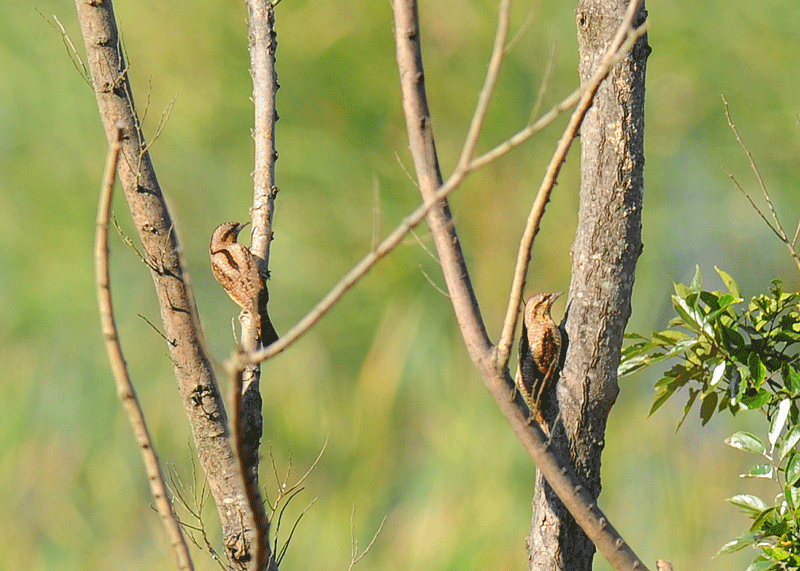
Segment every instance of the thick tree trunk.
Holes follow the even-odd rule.
[[[630,313],[630,301],[636,262],[641,252],[641,215],[643,178],[644,86],[646,61],[650,51],[646,35],[637,41],[632,51],[615,67],[601,86],[581,128],[582,172],[578,228],[572,250],[572,276],[565,327],[569,343],[566,359],[557,391],[560,419],[553,428],[553,445],[568,453],[585,488],[596,498],[600,491],[600,461],[607,418],[619,392],[616,373],[624,329]],[[590,570],[595,548],[540,475],[537,480],[532,526],[528,540],[531,570]],[[627,3],[619,0],[581,0],[576,11],[580,56],[579,72],[583,85],[598,66],[621,22]],[[643,2],[633,26],[644,23],[646,12]]]

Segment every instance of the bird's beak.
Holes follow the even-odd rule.
[[[236,232],[237,236],[250,222],[249,221],[244,223],[239,223],[236,228]]]
[[[550,301],[551,303],[555,301],[557,299],[562,296],[564,292],[558,292],[550,294]]]

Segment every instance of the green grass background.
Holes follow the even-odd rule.
[[[135,442],[115,396],[96,317],[91,250],[96,199],[106,143],[92,93],[70,62],[59,34],[47,22],[55,13],[84,54],[73,6],[70,2],[10,3],[0,24],[0,431],[0,569],[171,569],[173,563],[150,500]],[[264,367],[265,455],[270,445],[280,470],[304,473],[328,438],[328,448],[285,517],[289,524],[312,499],[319,498],[302,519],[282,568],[346,569],[350,560],[350,518],[362,549],[385,516],[387,524],[360,569],[523,569],[535,469],[499,414],[467,357],[447,301],[432,284],[442,285],[426,228],[419,227],[419,242],[410,238],[366,277],[311,333]],[[629,331],[665,328],[672,281],[689,281],[698,263],[713,288],[716,264],[735,276],[747,295],[764,290],[775,276],[798,288],[798,275],[784,250],[723,173],[725,166],[755,193],[753,176],[724,119],[720,94],[725,94],[788,227],[794,228],[800,202],[798,7],[793,0],[752,2],[650,0],[652,58],[648,62],[644,252],[639,262]],[[370,248],[376,221],[384,235],[420,201],[403,169],[412,169],[400,108],[389,2],[284,0],[277,10],[279,50],[278,196],[272,261],[271,312],[279,332],[286,331]],[[211,350],[220,362],[232,349],[231,319],[238,313],[209,273],[206,244],[216,223],[246,217],[252,186],[251,102],[243,3],[120,2],[115,5],[129,58],[134,93],[149,137],[172,99],[175,107],[151,153],[179,229]],[[656,371],[624,379],[607,435],[600,506],[644,560],[671,559],[677,569],[744,569],[753,551],[712,560],[710,555],[749,524],[723,499],[746,490],[772,498],[774,490],[736,476],[754,460],[723,446],[722,439],[737,428],[766,431],[760,419],[721,417],[702,429],[694,415],[676,435],[681,398],[647,419]],[[565,120],[469,179],[451,200],[490,336],[496,340],[506,301],[515,250],[532,199]],[[453,167],[481,84],[494,33],[495,3],[487,0],[442,0],[421,3],[427,84],[441,162],[445,174]],[[192,480],[191,440],[162,340],[141,317],[159,318],[148,272],[115,236],[111,245],[115,302],[125,353],[162,459],[187,483]],[[575,87],[577,62],[573,2],[540,2],[533,25],[506,61],[479,148],[488,149],[528,122],[552,43],[558,44],[553,75],[544,103],[551,106]],[[534,252],[528,291],[568,289],[569,250],[576,221],[578,153],[573,149],[548,209]],[[119,195],[114,208],[121,225],[132,234],[130,218]],[[517,2],[512,25],[518,29],[532,6]],[[206,554],[195,552],[198,569],[217,568]],[[216,542],[216,515],[208,505],[205,520]],[[275,496],[274,479],[266,461],[261,478]]]

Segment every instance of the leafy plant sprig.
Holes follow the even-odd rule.
[[[741,477],[773,480],[779,490],[772,505],[752,494],[735,495],[727,500],[753,520],[749,530],[722,547],[717,554],[729,553],[751,546],[761,551],[746,571],[774,571],[800,568],[800,453],[797,449],[800,438],[798,400],[800,390],[800,292],[784,292],[781,280],[774,280],[768,294],[755,296],[746,304],[733,277],[715,267],[728,291],[704,291],[699,267],[690,285],[676,284],[672,302],[677,315],[669,323],[670,328],[648,338],[635,334],[625,336],[635,341],[623,351],[619,377],[625,376],[667,359],[678,360],[655,385],[656,392],[650,413],[654,412],[682,387],[688,386],[689,395],[678,429],[698,399],[703,426],[716,413],[728,409],[733,415],[742,410],[761,410],[771,423],[766,441],[749,432],[737,432],[725,441],[729,446],[759,455],[763,458]]]
[[[656,392],[650,414],[656,411],[680,388],[688,386],[689,394],[680,426],[698,399],[700,403],[700,416],[705,426],[714,413],[728,409],[733,415],[742,410],[763,410],[770,419],[779,404],[785,400],[795,401],[800,395],[800,292],[784,292],[781,280],[773,280],[768,295],[760,294],[752,297],[745,307],[738,285],[729,274],[715,267],[728,292],[702,290],[702,276],[698,268],[690,285],[676,284],[671,299],[677,316],[669,322],[669,329],[653,334],[651,339],[637,334],[625,334],[634,342],[623,350],[618,376],[627,376],[643,368],[675,357],[680,361],[671,367],[655,385]],[[792,401],[790,416],[795,424],[798,418],[798,406]]]

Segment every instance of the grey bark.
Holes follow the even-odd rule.
[[[619,391],[616,375],[624,329],[630,314],[630,302],[636,262],[641,252],[641,217],[643,182],[644,87],[646,63],[650,50],[646,35],[639,39],[625,59],[615,66],[599,90],[581,128],[581,185],[578,227],[572,250],[572,278],[564,327],[569,343],[564,366],[558,386],[558,411],[549,411],[550,418],[559,418],[553,429],[553,444],[564,456],[568,456],[581,483],[594,499],[600,494],[600,458],[604,445],[607,418]],[[533,502],[534,512],[528,542],[531,570],[591,570],[595,548],[543,478],[539,474]],[[582,85],[598,66],[620,23],[627,5],[619,0],[581,0],[576,11],[580,56],[579,71]],[[647,17],[643,2],[633,26],[640,25]]]

